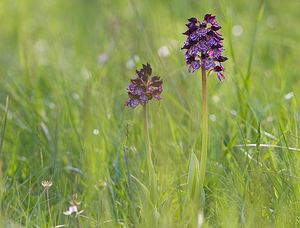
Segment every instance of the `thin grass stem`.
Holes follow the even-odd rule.
[[[149,177],[150,191],[150,196],[153,204],[156,205],[157,193],[157,179],[154,167],[152,161],[152,151],[150,141],[149,128],[148,123],[147,106],[145,103],[143,106],[143,113],[144,125],[145,141],[146,147],[147,161],[147,165]]]

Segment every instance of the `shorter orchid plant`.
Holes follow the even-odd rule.
[[[128,94],[130,99],[131,100],[127,101],[125,105],[128,106],[128,105],[133,108],[136,108],[139,104],[144,105],[148,103],[148,101],[154,98],[158,100],[161,100],[160,94],[162,93],[162,83],[163,83],[159,76],[155,75],[151,77],[152,71],[152,69],[149,63],[146,65],[143,64],[143,68],[140,71],[136,70],[136,74],[137,78],[135,79],[131,79],[131,83],[127,89],[128,90],[129,90]]]
[[[131,79],[131,83],[127,89],[129,98],[125,105],[130,107],[135,108],[139,105],[143,105],[144,129],[146,146],[147,158],[147,164],[149,176],[150,184],[150,194],[152,201],[154,205],[156,204],[157,194],[157,180],[155,170],[152,161],[152,151],[150,141],[148,122],[147,104],[151,99],[161,100],[160,96],[163,90],[162,86],[163,82],[158,75],[151,76],[152,72],[152,68],[148,62],[146,66],[143,63],[143,67],[140,71],[136,70],[136,74],[137,78]]]

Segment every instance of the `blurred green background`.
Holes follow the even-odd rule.
[[[181,34],[186,30],[185,24],[190,17],[196,17],[201,20],[206,13],[211,13],[217,17],[224,39],[225,55],[230,59],[224,65],[226,79],[222,84],[214,74],[209,77],[209,149],[207,173],[205,185],[205,208],[203,227],[298,227],[300,218],[299,119],[299,102],[300,2],[295,0],[285,1],[268,1],[209,0],[203,1],[163,0],[50,0],[0,0],[0,114],[1,120],[0,169],[0,192],[1,208],[0,219],[5,227],[48,227],[69,223],[69,218],[61,213],[68,208],[73,193],[80,162],[80,152],[84,149],[78,187],[78,197],[81,201],[80,209],[87,218],[80,218],[82,227],[142,227],[153,227],[152,214],[143,207],[146,201],[144,191],[147,186],[147,179],[141,108],[134,110],[123,105],[128,98],[126,90],[137,69],[147,62],[151,64],[154,73],[161,76],[164,82],[161,102],[153,101],[150,105],[150,132],[160,192],[158,227],[197,227],[198,223],[191,205],[184,205],[190,153],[194,151],[200,160],[201,126],[201,88],[200,73],[189,74],[185,65],[184,51],[180,49],[187,38]],[[52,179],[53,185],[49,190],[53,221],[50,226],[45,193],[40,181]],[[108,184],[102,192],[98,182],[101,178]],[[8,113],[5,108],[7,96],[9,101]],[[267,144],[263,148],[257,144]]]

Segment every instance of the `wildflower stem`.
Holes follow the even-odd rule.
[[[145,138],[146,145],[147,161],[148,172],[149,174],[150,190],[150,196],[153,204],[154,203],[155,204],[157,193],[157,180],[155,170],[152,161],[152,151],[150,141],[149,131],[148,122],[147,110],[147,106],[145,103],[143,106],[144,128]]]
[[[202,147],[200,165],[200,171],[199,175],[200,185],[200,193],[202,192],[204,184],[205,174],[207,155],[207,151],[208,131],[208,114],[207,95],[207,80],[206,71],[203,65],[202,70]]]
[[[49,193],[48,189],[50,188],[46,187],[47,201],[48,208],[50,220],[50,224],[52,221],[52,219],[50,207],[49,197]]]

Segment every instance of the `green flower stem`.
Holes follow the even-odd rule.
[[[206,166],[207,154],[208,131],[208,114],[207,95],[207,80],[206,71],[204,67],[202,69],[202,147],[200,165],[199,182],[200,180],[200,193],[202,192],[204,184]]]
[[[147,161],[147,165],[149,177],[150,187],[150,195],[152,202],[155,206],[156,203],[157,195],[157,180],[155,170],[152,161],[152,151],[150,141],[149,130],[148,123],[147,108],[147,104],[144,104],[143,107],[144,126],[145,139],[146,145]]]

